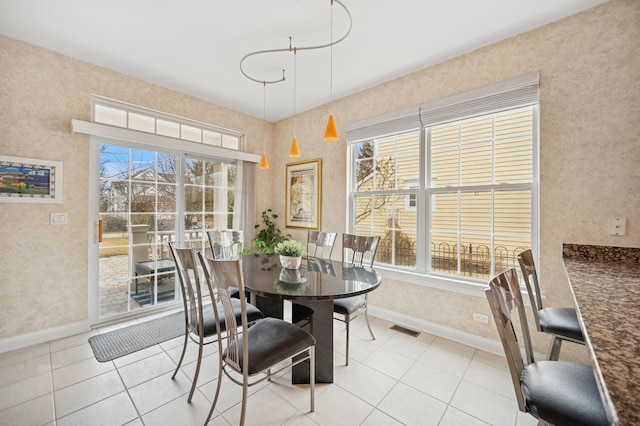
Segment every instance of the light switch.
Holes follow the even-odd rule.
[[[53,225],[66,225],[67,223],[67,213],[51,213],[50,216],[50,224]]]
[[[608,225],[609,235],[626,235],[626,217],[621,217],[618,216],[614,217],[610,217],[608,220]]]

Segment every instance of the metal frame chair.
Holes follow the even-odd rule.
[[[200,369],[204,346],[218,341],[214,311],[212,307],[215,297],[215,293],[209,281],[207,281],[207,290],[205,294],[202,287],[194,249],[190,248],[179,248],[172,241],[169,246],[175,262],[177,274],[180,282],[185,318],[185,332],[182,353],[171,379],[175,379],[184,358],[189,340],[199,345],[196,367],[188,399],[190,403],[196,387]],[[251,323],[264,317],[262,312],[252,305],[248,305],[246,310]],[[240,314],[240,303],[236,301],[233,306],[238,317]],[[226,323],[222,322],[222,331],[226,331]]]
[[[380,240],[380,236],[361,236],[343,233],[342,250],[342,255],[343,273],[348,271],[348,267],[372,267]],[[345,364],[349,366],[350,326],[350,322],[361,314],[364,313],[367,326],[372,339],[376,339],[371,327],[368,312],[368,293],[363,296],[358,296],[336,299],[333,308],[334,314],[334,319],[345,323],[346,329],[346,347]]]
[[[242,254],[243,242],[243,231],[239,230],[226,229],[224,230],[210,230],[206,232],[208,237],[212,252],[213,257],[216,259],[230,259],[237,258]]]
[[[308,231],[306,252],[308,257],[320,258],[325,259],[330,259],[334,246],[337,235],[335,232],[331,233],[319,231]]]
[[[310,381],[310,411],[314,412],[315,366],[315,339],[310,333],[291,323],[275,318],[265,318],[250,326],[247,318],[245,289],[240,260],[216,260],[198,253],[199,257],[205,271],[210,271],[217,282],[218,295],[222,304],[222,313],[214,306],[217,332],[220,340],[226,339],[226,349],[219,351],[219,367],[216,391],[205,425],[209,422],[214,411],[220,391],[223,372],[234,383],[242,386],[240,425],[244,425],[249,387],[268,379],[283,371],[308,360]],[[228,291],[230,287],[238,288],[240,294],[241,314],[239,319],[235,316],[233,308],[233,299]],[[227,332],[223,337],[221,323],[223,316],[227,326]],[[211,284],[212,276],[205,272],[206,280]]]
[[[515,268],[511,268],[493,278],[489,283],[489,288],[484,291],[489,303],[506,357],[518,404],[519,410],[530,414],[543,422],[559,425],[605,425],[609,423],[592,366],[562,361],[534,361],[533,352],[525,313],[525,309]],[[527,361],[523,359],[512,317],[512,311],[514,306],[518,311]]]
[[[518,259],[527,291],[529,295],[536,327],[539,332],[543,332],[551,335],[551,340],[548,352],[547,359],[552,360],[558,360],[562,343],[565,340],[584,345],[585,343],[583,332],[578,319],[576,309],[569,307],[552,307],[544,308],[532,251],[528,249],[518,255]]]

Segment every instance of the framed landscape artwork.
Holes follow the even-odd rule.
[[[24,158],[20,157],[0,156],[0,202],[25,203],[62,203],[63,187],[62,180],[63,166],[62,162]]]
[[[320,230],[321,224],[321,158],[312,160],[286,164],[286,192],[285,225],[289,228],[297,228],[315,230]]]

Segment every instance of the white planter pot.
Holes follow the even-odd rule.
[[[290,269],[297,269],[300,267],[302,258],[300,257],[293,257],[280,255],[280,262],[283,268]]]

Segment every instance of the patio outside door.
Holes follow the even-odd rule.
[[[100,321],[179,301],[181,297],[174,266],[168,243],[174,241],[194,247],[208,247],[206,229],[231,228],[239,219],[234,213],[236,164],[212,159],[194,158],[181,153],[152,151],[121,142],[102,139],[99,144],[99,205],[96,213],[100,221],[102,241],[97,243],[97,293],[97,311],[90,316]]]

